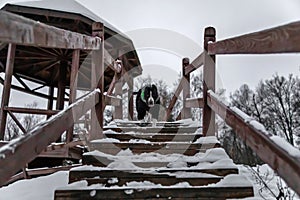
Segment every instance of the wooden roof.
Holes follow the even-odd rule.
[[[106,21],[89,10],[79,3],[73,0],[43,0],[41,1],[32,1],[13,4],[6,4],[2,9],[46,24],[72,31],[82,33],[87,35],[91,35],[93,22],[102,22],[105,27],[105,48],[111,55],[115,59],[119,58],[123,61],[123,65],[126,71],[130,71],[131,75],[135,77],[141,74],[142,70],[140,64],[140,62],[132,42],[129,38]],[[61,63],[68,63],[66,78],[67,85],[69,85],[70,70],[72,55],[72,51],[65,49],[56,49],[22,46],[17,46],[14,70],[14,75],[29,80],[48,86],[58,86],[59,70]],[[90,56],[90,52],[86,51],[81,51],[80,60],[80,67],[78,79],[78,88],[90,88],[91,67]],[[4,71],[7,49],[7,45],[0,44],[0,63],[0,71]],[[108,66],[105,71],[105,86],[109,85],[113,77],[114,73]],[[106,66],[112,63],[107,59]]]

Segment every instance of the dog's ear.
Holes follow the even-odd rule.
[[[156,85],[152,84],[151,86],[153,91],[157,91],[157,89]]]

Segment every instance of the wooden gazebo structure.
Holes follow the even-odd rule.
[[[64,49],[53,48],[38,46],[28,46],[16,45],[13,70],[11,72],[12,74],[20,84],[16,85],[10,85],[12,83],[6,83],[0,76],[0,82],[8,85],[4,86],[6,93],[2,96],[0,140],[4,138],[7,114],[9,114],[13,117],[13,112],[29,113],[34,114],[45,114],[49,116],[54,113],[52,110],[62,110],[64,106],[64,102],[68,100],[69,94],[66,94],[66,89],[70,89],[71,71],[72,64],[73,50],[68,48]],[[102,18],[96,15],[79,3],[73,0],[67,0],[63,1],[57,0],[44,0],[40,1],[23,2],[16,4],[7,4],[1,9],[54,27],[55,27],[90,36],[92,36],[92,25],[95,21],[103,23],[105,31],[103,36],[105,40],[104,47],[105,51],[104,70],[105,68],[104,85],[104,90],[107,91],[115,76],[116,60],[122,65],[122,73],[129,74],[132,79],[142,73],[140,62],[131,40]],[[40,97],[48,99],[48,106],[47,110],[31,110],[20,108],[8,108],[9,93],[10,88]],[[93,73],[91,69],[91,51],[82,49],[79,52],[79,59],[78,82],[77,88],[85,90],[89,90],[92,88],[91,83],[91,73]],[[7,59],[8,43],[0,43],[0,72],[5,72]],[[24,80],[28,80],[40,84],[39,88],[30,88]],[[49,93],[45,94],[37,90],[45,87],[49,87]],[[55,109],[53,107],[53,100],[57,100]],[[54,88],[57,88],[57,95],[54,94]],[[17,125],[22,129],[21,125]]]

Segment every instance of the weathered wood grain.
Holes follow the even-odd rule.
[[[300,52],[300,22],[295,22],[289,24],[272,28],[265,30],[236,37],[227,39],[220,41],[208,44],[208,52],[210,55],[221,54],[256,54],[279,53],[285,53]]]
[[[92,50],[96,50],[100,48],[101,40],[97,37],[93,37],[61,29],[51,26],[35,21],[4,11],[0,11],[0,42],[13,43],[21,45],[35,46],[53,48],[77,49]]]
[[[185,67],[185,71],[184,75],[187,75],[191,73],[202,66],[204,62],[204,54],[203,52],[198,56],[196,56],[198,57],[194,59],[190,64]]]

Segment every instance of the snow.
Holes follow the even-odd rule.
[[[224,100],[211,90],[208,90],[208,94],[216,99],[222,103],[226,106],[229,107],[229,102],[228,102]]]
[[[296,148],[289,143],[283,138],[278,136],[274,136],[270,137],[273,142],[274,142],[283,149],[290,155],[297,158],[300,158],[300,153],[299,149]]]
[[[205,137],[201,137],[194,142],[194,143],[207,144],[216,144],[220,143],[216,137],[214,136],[207,136]]]
[[[68,172],[62,171],[63,172],[58,172],[51,175],[32,179],[25,180],[21,180],[5,187],[0,188],[0,199],[15,200],[19,199],[26,200],[40,199],[41,200],[53,200],[54,198],[54,192],[57,188],[64,187],[68,185]]]
[[[237,174],[231,174],[226,176],[221,180],[221,181],[215,184],[211,184],[207,186],[218,187],[252,187],[252,185],[250,181],[245,176]]]
[[[99,139],[90,141],[90,143],[120,143],[120,140],[113,138],[102,138],[104,139]]]

